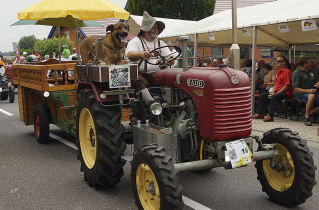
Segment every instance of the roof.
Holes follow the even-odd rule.
[[[108,19],[97,20],[95,21],[102,25],[102,27],[83,27],[79,28],[79,32],[84,38],[89,36],[98,35],[105,35],[106,33],[106,27],[111,24],[114,24],[120,21],[119,19],[113,18],[106,18]],[[48,38],[52,38],[55,33],[56,27],[57,26],[53,26],[50,31],[48,37]]]
[[[119,19],[113,18],[106,18],[108,19],[96,20],[96,22],[97,22],[103,26],[104,27],[82,27],[81,29],[82,31],[85,35],[85,37],[89,36],[98,35],[105,35],[106,33],[106,29],[108,25],[115,24],[119,22]]]
[[[232,0],[216,0],[214,12],[214,14],[227,10],[232,8]],[[269,2],[275,1],[277,0],[237,0],[237,7],[239,8],[244,7],[251,6],[259,4],[261,4]]]
[[[318,0],[279,0],[277,1],[247,7],[239,8],[237,12],[238,28],[238,38],[239,44],[244,44],[251,45],[252,41],[252,33],[251,26],[258,26],[257,44],[267,46],[287,46],[291,44],[319,43],[319,30],[303,31],[301,27],[301,20],[316,19],[318,26],[319,11],[316,5],[318,4]],[[182,35],[200,34],[199,35],[198,41],[211,44],[232,44],[232,15],[231,10],[226,10],[203,19],[192,24],[176,27],[174,31],[170,32],[166,31],[159,35],[162,38],[169,37],[173,38]],[[278,27],[278,23],[286,23],[288,26],[290,31],[286,33],[281,32]],[[209,40],[208,33],[214,32],[215,40]],[[242,31],[243,28],[247,28],[247,30],[250,34],[249,36],[245,36]]]

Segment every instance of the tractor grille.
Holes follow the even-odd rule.
[[[221,140],[225,138],[230,138],[237,137],[243,135],[250,135],[252,127],[251,106],[251,92],[250,87],[241,87],[243,88],[220,89],[216,89],[213,94],[213,130],[213,134],[217,139]]]

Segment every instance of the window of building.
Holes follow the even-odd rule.
[[[243,59],[248,59],[249,57],[249,47],[240,47],[240,58]]]
[[[69,39],[70,39],[70,31],[65,31],[65,37]]]
[[[263,58],[267,58],[271,57],[271,52],[270,48],[265,48],[261,49],[261,57]]]
[[[224,51],[223,47],[212,47],[212,58],[223,58],[224,56]]]

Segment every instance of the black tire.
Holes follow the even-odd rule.
[[[8,92],[2,92],[1,95],[1,100],[7,100],[8,98]]]
[[[10,86],[9,98],[9,102],[12,103],[14,103],[15,97],[15,90],[14,86]]]
[[[49,115],[46,106],[43,104],[37,104],[34,110],[34,132],[38,143],[43,144],[48,142],[49,140]]]
[[[126,145],[122,138],[122,134],[124,130],[121,124],[121,111],[119,107],[104,107],[98,102],[97,102],[92,90],[87,89],[79,92],[78,95],[77,118],[77,136],[78,158],[81,162],[81,169],[84,173],[84,179],[90,187],[97,188],[101,187],[108,188],[117,184],[124,173],[122,168],[125,162],[121,157],[126,147]],[[79,120],[82,109],[85,109],[89,111],[93,119],[95,129],[96,153],[95,159],[92,167],[88,167],[83,157],[80,141]]]
[[[142,204],[140,200],[141,195],[143,199],[148,196],[143,196],[144,191],[147,195],[147,193],[151,193],[148,187],[148,190],[138,190],[136,180],[138,177],[137,175],[139,166],[143,167],[146,165],[150,168],[153,173],[155,177],[156,183],[145,180],[147,183],[150,182],[149,186],[150,188],[151,183],[158,187],[160,196],[156,198],[156,192],[153,196],[154,199],[159,199],[160,206],[159,210],[171,210],[182,209],[183,205],[182,196],[182,188],[176,176],[176,172],[173,165],[171,157],[166,155],[164,147],[157,147],[157,145],[148,145],[139,149],[133,158],[131,170],[131,179],[135,201],[135,202],[139,210],[148,209],[146,203]],[[151,202],[152,198],[149,198],[147,202]]]
[[[305,141],[300,138],[297,133],[293,132],[289,129],[281,128],[276,128],[265,133],[261,142],[268,144],[275,143],[277,149],[285,152],[286,156],[279,152],[278,159],[273,158],[271,161],[264,160],[256,162],[257,178],[260,182],[263,190],[268,195],[270,200],[280,205],[288,207],[293,207],[301,204],[312,195],[312,189],[316,183],[315,178],[315,172],[316,168],[310,151]],[[271,180],[269,174],[271,174],[272,179]],[[273,161],[271,165],[269,162]],[[261,151],[261,148],[257,149]]]

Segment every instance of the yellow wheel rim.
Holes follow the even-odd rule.
[[[136,174],[136,183],[137,191],[139,198],[140,201],[144,209],[151,210],[159,210],[160,208],[160,193],[156,178],[152,170],[148,165],[143,163],[138,166]]]
[[[295,174],[295,169],[293,161],[291,156],[287,149],[284,146],[280,144],[275,144],[275,147],[279,154],[270,160],[263,160],[263,170],[265,174],[265,176],[270,186],[274,189],[280,192],[282,192],[288,190],[292,185],[294,180]]]
[[[96,160],[97,143],[96,140],[96,132],[93,119],[91,114],[89,110],[87,108],[83,108],[81,111],[79,119],[79,134],[80,146],[83,159],[86,165],[90,170],[94,167]]]

